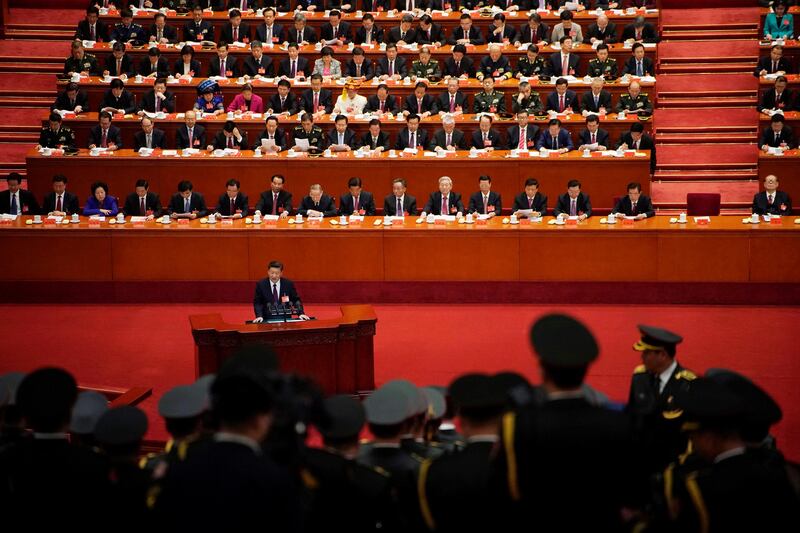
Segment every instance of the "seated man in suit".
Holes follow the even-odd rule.
[[[530,217],[535,218],[541,217],[547,215],[547,196],[539,192],[539,182],[534,178],[527,178],[524,187],[524,192],[516,196],[512,208],[512,214],[519,216],[528,216],[528,211],[530,211]],[[526,213],[519,213],[524,210]]]
[[[348,127],[348,119],[346,115],[336,115],[335,123],[335,127],[329,132],[328,145],[331,151],[335,152],[340,151],[349,152],[353,150],[357,150],[359,147],[358,139],[356,133]]]
[[[408,71],[404,57],[399,57],[396,44],[392,43],[386,46],[385,56],[377,61],[376,74],[382,82],[390,79],[399,80],[406,76]]]
[[[380,153],[389,149],[389,134],[381,131],[381,123],[379,119],[374,118],[369,121],[368,131],[361,137],[361,146],[366,146],[371,150]]]
[[[307,25],[305,15],[297,11],[293,18],[293,26],[286,31],[286,40],[290,43],[296,43],[301,46],[307,44],[315,44],[318,40],[317,34],[315,30]]]
[[[328,22],[322,24],[320,31],[320,40],[324,45],[335,46],[347,45],[352,40],[350,24],[341,20],[342,16],[341,10],[332,9],[329,13]]]
[[[765,56],[760,58],[754,71],[754,75],[758,78],[767,74],[785,74],[789,73],[791,69],[789,61],[786,57],[783,57],[783,46],[778,44],[772,46],[769,56]]]
[[[436,112],[436,102],[433,96],[427,93],[427,84],[424,82],[418,82],[415,86],[413,93],[405,98],[404,105],[403,115],[407,117],[411,114],[416,114],[422,119],[429,117]]]
[[[416,200],[413,196],[406,194],[407,188],[407,181],[403,178],[395,178],[392,182],[392,193],[385,197],[384,202],[384,216],[416,216],[417,212],[417,207]]]
[[[277,153],[287,148],[287,137],[283,129],[279,128],[279,118],[273,115],[269,115],[265,122],[265,130],[260,133],[258,140],[262,152],[268,152]],[[273,141],[265,143],[264,140]],[[268,144],[269,146],[265,148]]]
[[[487,41],[490,43],[514,43],[517,39],[517,33],[513,26],[506,23],[506,16],[502,13],[496,13],[493,18],[492,24],[489,28]]]
[[[79,203],[77,195],[73,194],[65,189],[68,181],[65,175],[58,174],[53,177],[52,182],[53,192],[47,194],[44,198],[42,209],[42,214],[49,216],[70,216],[75,213],[80,213]]]
[[[341,195],[340,199],[339,214],[345,216],[349,216],[353,214],[364,216],[374,216],[376,212],[376,207],[372,193],[363,190],[363,184],[361,178],[357,177],[351,177],[348,181],[348,185],[349,193]]]
[[[122,143],[121,132],[119,128],[111,124],[112,120],[111,114],[106,111],[101,111],[99,115],[99,124],[93,127],[90,131],[88,145],[88,149],[99,148],[105,148],[109,151],[113,151],[122,148]]]
[[[775,81],[774,87],[770,89],[762,95],[762,99],[759,108],[763,114],[773,110],[793,111],[796,108],[800,108],[800,102],[794,102],[794,93],[787,88],[788,79],[784,76],[778,76]]]
[[[655,76],[655,66],[653,60],[645,56],[645,48],[641,43],[637,42],[632,46],[632,55],[625,63],[622,74],[627,74],[638,77],[649,76]]]
[[[358,80],[367,81],[373,79],[375,76],[375,70],[372,61],[366,58],[364,49],[357,45],[352,51],[351,58],[344,66],[344,76]]]
[[[458,115],[463,114],[464,110],[469,110],[469,106],[467,97],[463,92],[459,90],[458,78],[449,78],[447,81],[447,90],[440,93],[436,103],[436,107],[440,115],[450,114],[451,115]]]
[[[121,22],[116,24],[112,30],[110,36],[110,40],[125,43],[132,42],[134,43],[139,42],[144,43],[147,39],[146,31],[139,25],[133,22],[133,14],[130,9],[126,8],[120,11]]]
[[[650,171],[652,175],[655,172],[656,160],[656,150],[654,142],[652,138],[644,132],[644,126],[640,121],[631,125],[629,132],[622,133],[617,149],[651,150],[651,160]]]
[[[581,191],[581,182],[575,179],[571,179],[567,184],[567,192],[559,196],[554,211],[554,216],[562,218],[572,216],[577,216],[579,220],[584,220],[592,215],[592,210],[589,196]]]
[[[229,22],[224,25],[220,33],[220,42],[232,43],[239,42],[247,44],[250,40],[250,29],[248,24],[242,22],[242,13],[237,9],[232,9],[229,13]]]
[[[108,29],[105,23],[98,20],[99,16],[99,7],[92,5],[86,9],[85,20],[79,22],[77,29],[72,40],[103,42],[108,42],[109,38]]]
[[[306,75],[312,73],[307,59],[299,56],[299,48],[297,43],[289,43],[287,51],[288,58],[281,60],[279,65],[278,76],[293,79],[304,79]]]
[[[600,123],[599,117],[595,114],[591,114],[586,117],[586,127],[579,135],[579,151],[587,150],[594,151],[606,151],[610,146],[610,142],[609,135],[607,131],[599,127]]]
[[[246,217],[248,213],[248,197],[240,191],[240,182],[235,179],[229,179],[226,183],[226,192],[219,197],[215,212],[219,216],[236,219]]]
[[[546,102],[546,111],[554,111],[558,113],[573,113],[579,111],[579,104],[576,93],[568,88],[568,81],[564,78],[558,78],[555,85],[555,92],[551,92],[548,96]]]
[[[167,90],[167,82],[166,78],[157,78],[154,83],[153,89],[147,92],[140,101],[138,115],[143,116],[145,112],[152,113],[157,113],[161,112],[168,113],[173,113],[175,109],[175,94]]]
[[[303,92],[300,98],[300,108],[304,111],[313,115],[318,118],[325,114],[330,114],[333,108],[332,95],[331,90],[322,88],[323,82],[323,78],[321,74],[313,74],[310,81],[311,87]]]
[[[185,111],[184,125],[180,126],[176,131],[176,148],[182,150],[188,148],[203,149],[206,145],[205,127],[196,123],[197,115],[194,110]]]
[[[615,43],[617,39],[616,32],[616,25],[612,22],[610,22],[607,16],[605,14],[597,16],[597,21],[589,26],[585,37],[588,38],[590,43],[593,44],[598,41],[599,41],[605,44],[611,44]]]
[[[467,53],[466,46],[462,44],[456,44],[452,49],[451,57],[445,60],[445,64],[444,73],[445,77],[451,77],[463,79],[474,77],[475,73],[475,69],[474,64],[471,58],[467,57]]]
[[[527,43],[534,45],[547,42],[549,28],[547,24],[543,23],[539,14],[534,11],[529,11],[528,20],[526,24],[520,27],[515,44],[518,48],[520,44]]]
[[[62,110],[74,112],[76,114],[90,111],[87,92],[80,91],[77,83],[69,82],[62,93],[58,95],[54,103],[50,106],[50,110]]]
[[[42,128],[37,146],[37,150],[43,147],[57,149],[62,148],[71,149],[75,148],[75,134],[71,129],[63,125],[63,120],[60,114],[55,112],[51,112],[48,118],[48,125]]]
[[[192,220],[198,218],[206,217],[208,210],[203,195],[198,192],[194,192],[192,182],[187,180],[181,180],[178,185],[178,192],[171,197],[168,209],[170,217],[174,219],[184,218]]]
[[[611,213],[635,218],[635,220],[641,220],[655,216],[655,211],[650,197],[643,194],[641,184],[637,182],[632,182],[627,185],[627,195],[620,198],[616,205],[612,210]]]
[[[772,116],[770,126],[764,129],[760,138],[759,145],[764,152],[768,151],[770,147],[780,147],[786,149],[790,149],[795,148],[796,144],[791,127],[785,124],[785,119],[783,115],[778,113]]]
[[[291,83],[286,79],[282,79],[278,82],[277,89],[277,93],[272,95],[267,106],[267,115],[281,115],[288,116],[297,113],[298,109],[298,105],[297,100],[294,95],[290,92]]]
[[[464,206],[461,199],[461,195],[452,191],[453,182],[451,178],[447,176],[441,176],[438,181],[439,190],[431,193],[427,202],[420,215],[421,218],[425,218],[427,214],[440,215],[454,215],[460,218],[464,212]]]
[[[453,29],[450,37],[447,42],[451,45],[461,44],[466,46],[471,44],[476,46],[485,44],[485,40],[479,28],[474,26],[471,17],[468,13],[463,13],[460,17],[459,27]]]
[[[313,184],[309,190],[309,194],[303,198],[298,209],[298,214],[308,217],[315,218],[330,217],[337,216],[338,212],[333,197],[324,193],[322,186],[319,184]]]
[[[387,44],[406,45],[417,43],[417,34],[416,30],[412,28],[414,18],[412,14],[406,13],[401,18],[399,26],[391,28],[388,32],[385,33],[385,41]]]
[[[486,215],[491,218],[502,213],[502,202],[501,197],[498,193],[491,191],[491,187],[492,181],[490,176],[482,174],[479,178],[479,191],[471,195],[467,211],[469,213],[476,213],[480,215]]]
[[[280,43],[283,35],[283,27],[280,25],[275,23],[276,10],[271,7],[267,7],[263,9],[263,15],[264,23],[258,26],[256,32],[256,38],[261,42],[267,44],[276,44]]]
[[[622,41],[627,41],[631,39],[638,43],[658,43],[658,36],[656,31],[652,24],[646,22],[645,17],[640,15],[635,18],[634,22],[625,26],[622,35]]]
[[[446,114],[442,116],[442,128],[435,132],[430,146],[436,151],[444,151],[467,150],[467,140],[463,132],[455,128],[455,120],[452,114]]]
[[[149,36],[149,41],[159,44],[165,44],[170,43],[174,44],[178,42],[178,37],[177,30],[173,27],[166,24],[166,14],[159,12],[154,15],[154,24],[150,27],[148,32]]]
[[[127,78],[132,77],[136,74],[132,59],[126,52],[124,43],[115,42],[112,48],[112,54],[106,57],[103,72],[103,76],[107,75],[112,76],[121,77],[123,80]]]
[[[365,111],[377,114],[381,116],[388,113],[397,114],[400,110],[396,98],[389,94],[389,90],[387,85],[382,83],[377,86],[376,94],[368,97]]]
[[[374,24],[374,16],[367,11],[362,17],[361,27],[355,33],[354,41],[356,45],[378,43],[384,42],[384,33],[383,29]],[[371,0],[365,0],[368,2]]]
[[[203,20],[203,10],[202,6],[198,4],[194,4],[192,11],[192,20],[186,22],[183,29],[183,36],[186,41],[200,42],[205,41],[215,41],[214,34],[214,28],[211,22]]]
[[[473,132],[471,146],[480,150],[492,151],[496,149],[501,150],[505,149],[498,131],[492,127],[493,120],[492,115],[485,114],[480,117],[478,131]]]
[[[272,59],[263,53],[263,45],[261,41],[253,41],[251,44],[251,55],[244,60],[244,74],[253,77],[260,75],[266,77],[271,77],[273,73]]]
[[[278,261],[270,261],[268,268],[268,277],[257,282],[254,297],[254,308],[255,316],[254,323],[259,323],[263,322],[265,316],[269,318],[268,309],[270,305],[276,305],[290,303],[294,305],[302,302],[291,280],[282,277],[284,266],[282,262]],[[301,313],[300,318],[304,320],[310,320],[307,315]]]
[[[556,118],[549,120],[548,131],[543,131],[536,145],[537,150],[545,149],[562,153],[566,153],[574,148],[570,133],[565,129],[561,129],[561,121]]]
[[[33,215],[40,214],[40,207],[33,193],[27,190],[21,189],[22,176],[18,173],[12,172],[6,177],[7,187],[6,191],[0,191],[0,214],[23,215]]]
[[[136,110],[135,100],[132,93],[125,88],[124,82],[120,79],[113,79],[110,84],[109,88],[104,95],[99,108],[100,112],[104,111],[115,114],[133,114]]]
[[[217,57],[210,59],[209,66],[208,77],[219,77],[236,78],[242,75],[237,58],[229,55],[229,48],[227,42],[221,41],[217,46]]]
[[[148,220],[152,220],[156,217],[160,216],[162,210],[159,195],[153,192],[149,192],[149,184],[147,180],[139,179],[135,185],[135,191],[127,196],[124,204],[123,211],[126,216],[144,216]]]
[[[288,218],[292,213],[292,194],[285,189],[285,177],[281,174],[275,174],[271,176],[270,185],[270,190],[262,192],[255,208],[255,212],[264,215],[276,215],[282,218]]]
[[[792,214],[792,206],[790,196],[784,191],[778,190],[779,181],[776,175],[767,175],[764,180],[764,190],[754,195],[752,207],[752,212],[759,215],[763,215],[767,214],[774,215],[787,216]]]
[[[603,116],[612,109],[611,98],[611,94],[604,89],[604,81],[602,77],[597,77],[592,80],[590,91],[585,92],[582,97],[581,104],[582,113],[584,117],[593,114]]]
[[[156,47],[151,47],[148,51],[147,55],[140,60],[138,71],[137,73],[145,77],[154,78],[167,78],[170,74],[169,64],[166,58],[162,56],[160,50]]]
[[[153,120],[146,116],[141,118],[141,130],[134,135],[134,151],[138,152],[142,148],[153,149],[157,148],[166,149],[165,135],[164,131],[156,128],[154,126]]]
[[[239,130],[234,121],[230,120],[224,124],[222,131],[218,132],[214,138],[212,145],[208,147],[209,151],[217,149],[228,149],[249,150],[249,145],[247,139],[247,133],[243,130]]]
[[[561,50],[553,53],[549,58],[548,73],[553,76],[578,76],[579,58],[578,54],[572,54],[573,40],[570,36],[563,36],[560,41]]]
[[[417,114],[409,114],[406,120],[407,125],[398,135],[394,149],[401,150],[408,148],[424,150],[429,146],[428,136],[426,131],[419,128],[420,118]]]
[[[430,44],[438,47],[446,44],[446,36],[444,31],[440,25],[433,22],[432,17],[428,14],[423,14],[419,20],[419,26],[417,32],[417,42],[420,44]]]
[[[539,130],[538,126],[529,123],[529,113],[524,109],[519,109],[516,114],[516,125],[510,127],[507,132],[507,139],[506,148],[510,150],[531,150],[535,149],[536,143],[538,136]]]

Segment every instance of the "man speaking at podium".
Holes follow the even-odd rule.
[[[266,314],[269,318],[268,307],[271,305],[275,306],[281,304],[290,304],[294,305],[301,304],[300,298],[292,281],[281,277],[282,275],[284,266],[282,262],[272,260],[268,266],[268,277],[257,281],[254,298],[254,309],[256,317],[252,323],[262,323]],[[303,313],[298,316],[303,320],[311,319]]]

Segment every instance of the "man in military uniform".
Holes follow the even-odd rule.
[[[69,128],[62,125],[63,119],[59,113],[51,112],[48,120],[49,125],[42,128],[37,148],[43,147],[50,148],[75,148],[75,133]]]
[[[526,49],[526,55],[518,60],[515,75],[516,78],[526,77],[530,78],[537,77],[546,73],[546,65],[544,60],[539,54],[538,45],[532,44]]]
[[[98,63],[94,55],[86,53],[83,44],[79,41],[73,41],[71,48],[71,56],[65,60],[63,72],[65,76],[71,76],[76,73],[85,73],[89,75],[97,75],[99,71]]]
[[[501,113],[505,112],[505,100],[504,93],[494,90],[494,77],[488,76],[483,79],[483,91],[476,94],[474,98],[473,109],[473,113]]]
[[[628,93],[620,96],[616,109],[617,113],[623,111],[634,113],[642,113],[649,114],[653,112],[653,107],[648,98],[648,93],[641,93],[641,87],[637,81],[632,81],[629,86]]]
[[[539,115],[543,113],[543,105],[541,101],[539,93],[533,91],[529,82],[519,82],[519,93],[512,99],[512,109],[514,113],[518,113],[524,111],[531,115]]]
[[[121,10],[120,14],[121,18],[121,22],[116,24],[111,33],[110,39],[122,43],[135,42],[139,42],[143,43],[147,41],[147,36],[146,32],[140,25],[133,23],[133,15],[131,10],[127,8]]]
[[[214,34],[214,28],[210,21],[203,21],[203,7],[196,3],[192,9],[192,20],[187,22],[184,26],[183,31],[183,35],[186,40],[195,42],[208,41],[215,41]]]
[[[616,60],[609,57],[609,46],[604,43],[597,46],[596,52],[597,58],[590,60],[588,70],[588,76],[594,78],[601,77],[608,81],[617,79],[618,75],[618,66]]]
[[[680,366],[676,359],[676,346],[684,339],[674,333],[664,329],[646,325],[638,325],[642,337],[633,346],[634,350],[641,353],[642,364],[635,368],[631,382],[627,411],[633,416],[634,428],[641,443],[648,452],[648,462],[651,473],[660,471],[687,449],[687,437],[681,432],[682,412],[675,404],[675,396],[678,391],[686,389],[696,376],[693,372]]]
[[[430,50],[427,46],[423,46],[419,53],[419,59],[412,62],[411,75],[412,79],[423,78],[430,80],[433,79],[440,79],[442,75],[438,61],[434,60],[431,60],[431,54]]]
[[[493,78],[497,81],[501,81],[509,79],[514,75],[510,64],[507,58],[502,55],[502,48],[500,44],[494,43],[489,45],[489,55],[482,58],[475,76],[480,82],[485,78],[489,77]]]
[[[308,113],[304,113],[301,119],[301,125],[294,128],[293,133],[293,137],[295,141],[294,149],[303,151],[314,150],[322,150],[325,146],[325,136],[323,130],[313,123],[313,117]],[[297,139],[307,139],[309,147],[308,149],[302,149],[297,146]]]

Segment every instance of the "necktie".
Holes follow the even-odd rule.
[[[233,28],[233,40],[234,42],[238,41],[239,28],[238,27],[234,27],[236,28]]]
[[[147,134],[146,137],[146,147],[149,149],[153,148],[152,147],[152,134]]]
[[[161,99],[156,95],[154,95],[155,105],[155,111],[157,114],[160,110],[161,103]]]
[[[296,62],[297,61],[293,60],[291,62],[291,68],[290,73],[292,78],[296,77]]]
[[[61,212],[63,204],[62,203],[62,195],[58,195],[57,198],[56,205],[56,209],[54,209],[58,212]],[[771,205],[771,200],[770,203]]]
[[[226,76],[226,60],[224,59],[223,58],[220,62],[220,75],[222,76]]]
[[[777,144],[778,143],[780,134],[779,133],[775,133],[775,137],[774,142]]]
[[[240,9],[243,11],[247,10],[247,0],[241,0],[241,2]]]
[[[273,283],[272,288],[272,295],[274,303],[277,304],[279,303],[279,298],[277,289],[277,285]]]
[[[483,197],[483,214],[487,214],[488,210],[488,197],[489,196],[485,195]]]
[[[14,215],[18,214],[18,206],[16,196],[17,198],[17,194],[16,193],[11,195],[11,199],[10,214]]]
[[[285,102],[286,98],[285,96],[281,96],[280,101],[281,99],[281,108],[280,106],[281,111],[285,110]]]
[[[593,131],[593,133],[591,133],[591,143],[589,144],[595,144],[596,142],[596,135]]]
[[[159,29],[157,33],[157,39],[159,43],[163,37],[163,30]]]
[[[265,37],[267,42],[272,42],[272,28],[270,27],[266,27]]]
[[[431,31],[430,27],[427,31],[427,40],[430,41],[431,41]]]
[[[772,68],[771,72],[773,73],[777,71],[777,61],[773,61],[772,64]]]
[[[361,65],[360,64],[356,64],[356,77],[360,77],[361,75],[360,71],[361,67]]]
[[[230,208],[229,215],[232,216],[234,215],[236,211],[235,204],[235,200],[236,199],[232,198],[230,200]]]
[[[157,70],[157,62],[155,63],[151,63],[151,72],[156,72]]]
[[[557,136],[553,136],[552,138],[552,142],[553,150],[558,150],[558,140]]]
[[[770,194],[768,196],[768,205],[772,205],[774,200],[774,195]]]
[[[414,132],[412,132],[410,138],[409,148],[416,148],[416,133]]]
[[[188,136],[189,146],[187,147],[191,148],[193,145],[193,128],[189,128],[188,131]]]
[[[599,109],[599,95],[593,95],[594,97],[594,101],[595,109]]]
[[[487,146],[487,133],[483,133],[483,146]]]
[[[637,202],[632,202],[632,214],[635,215],[637,214]]]
[[[563,112],[565,108],[564,94],[559,97],[559,112]]]
[[[568,55],[562,55],[562,75],[565,76],[569,74],[569,68]]]
[[[90,33],[89,35],[90,39],[88,40],[94,41],[95,39],[95,27],[96,26],[92,25],[90,27]]]
[[[451,133],[447,133],[446,138],[446,147],[450,146],[452,144],[451,141],[452,137]]]
[[[406,32],[402,31],[401,31],[400,35],[400,39],[401,41],[405,39],[404,38]]]
[[[317,112],[319,107],[319,93],[315,92],[314,94],[313,111],[313,112]]]
[[[398,197],[396,201],[396,213],[394,213],[398,216],[403,216],[402,198]]]
[[[139,207],[140,211],[140,215],[144,216],[146,213],[145,197],[140,197],[140,203]]]
[[[338,133],[338,143],[339,145],[343,145],[344,143],[343,139],[343,135],[342,133]]]
[[[372,30],[368,31],[367,30],[365,34],[366,36],[365,43],[367,44],[371,44],[371,38]]]
[[[106,148],[107,146],[107,130],[105,129],[104,128],[102,132],[101,143],[101,147]]]
[[[358,214],[359,210],[359,196],[355,196],[354,199],[354,213]]]
[[[233,136],[229,136],[228,139],[227,144],[228,148],[234,148],[234,145]]]
[[[389,76],[393,76],[394,74],[394,62],[393,60],[389,62]]]
[[[441,212],[439,214],[444,215],[448,214],[447,203],[447,197],[443,196],[442,197]]]
[[[421,99],[417,99],[418,109],[418,114],[422,114],[422,101]]]
[[[383,112],[384,110],[385,104],[385,100],[381,100],[380,103],[380,111]]]
[[[637,29],[636,31],[636,35],[635,39],[637,40],[641,40],[642,36],[642,31]]]
[[[278,193],[273,193],[272,213],[274,215],[278,214],[277,213]]]
[[[73,111],[76,106],[75,105],[75,100],[73,99],[71,99],[69,109],[73,109]]]
[[[450,112],[454,112],[455,110],[455,99],[454,95],[451,95],[450,98]]]
[[[456,74],[459,75],[461,74],[460,67],[460,61],[457,61],[456,64]]]
[[[638,61],[637,62],[637,70],[636,68],[637,76],[641,77],[643,74],[643,69],[641,60],[640,60]]]
[[[529,209],[532,209],[533,200],[534,199],[529,197],[528,200],[529,205]]]
[[[570,210],[570,216],[577,216],[576,201],[575,199],[571,199]]]
[[[414,0],[407,0],[407,9],[408,11],[412,11],[414,8]]]
[[[184,205],[184,213],[190,213],[190,198],[185,198]]]
[[[333,39],[336,39],[337,35],[338,25],[337,27],[333,27]]]
[[[121,59],[117,59],[116,64],[116,75],[121,75]]]

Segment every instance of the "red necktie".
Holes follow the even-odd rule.
[[[417,101],[418,105],[418,114],[422,114],[422,102],[419,98]]]
[[[313,111],[313,112],[317,112],[317,111],[319,107],[319,93],[315,92],[314,94]]]
[[[525,147],[525,139],[526,135],[525,134],[526,130],[521,128],[519,136],[518,149],[524,149]]]
[[[637,40],[641,40],[642,36],[642,34],[641,30],[636,30],[636,35],[635,39]]]
[[[230,148],[234,148],[233,137],[233,136],[229,137],[228,138],[228,147]]]
[[[448,214],[447,203],[447,198],[443,194],[442,198],[441,215],[446,215]]]
[[[291,76],[289,76],[293,78],[296,77],[296,62],[293,60],[291,63]]]
[[[102,134],[101,143],[101,147],[106,148],[107,146],[107,130],[103,129]]]
[[[57,196],[56,209],[54,209],[58,212],[61,212],[62,210],[62,196],[60,195]]]
[[[95,39],[95,29],[93,25],[91,26],[90,27],[90,39],[88,40],[94,41]]]
[[[230,210],[229,215],[232,216],[234,215],[236,211],[235,205],[235,201],[232,197],[230,200]]]
[[[635,215],[637,214],[637,202],[632,202],[632,214]]]
[[[145,197],[140,197],[140,215],[144,216],[146,213]]]
[[[562,56],[562,75],[566,77],[569,73],[569,68],[568,55],[566,56]]]
[[[389,76],[393,76],[394,74],[394,67],[393,65],[394,61],[390,61],[389,64]]]
[[[193,128],[189,129],[188,130],[188,136],[189,146],[187,147],[191,148],[193,145]]]
[[[383,112],[384,110],[385,104],[385,100],[382,100],[380,103],[380,111]]]
[[[455,110],[455,99],[454,95],[451,95],[450,98],[450,112],[454,112]]]
[[[564,95],[561,95],[559,99],[559,112],[563,112],[565,108]]]
[[[234,42],[238,41],[238,31],[239,31],[238,27],[235,27],[233,30],[233,38]]]
[[[533,198],[528,198],[529,208],[530,209],[532,209]]]
[[[277,207],[278,193],[273,193],[273,197],[272,214],[275,215],[277,214]]]
[[[222,76],[226,76],[226,72],[225,65],[226,61],[224,58],[220,63],[220,75]]]
[[[595,144],[596,140],[596,135],[593,131],[593,133],[591,133],[591,144]]]
[[[156,95],[154,96],[155,102],[155,112],[157,113],[160,111],[161,99]]]
[[[354,199],[354,213],[358,214],[359,210],[359,196],[356,196]]]
[[[273,284],[272,289],[272,295],[274,303],[277,304],[279,303],[279,298],[276,284]]]
[[[416,134],[414,131],[412,134],[411,132],[411,137],[409,145],[410,148],[416,148]]]

